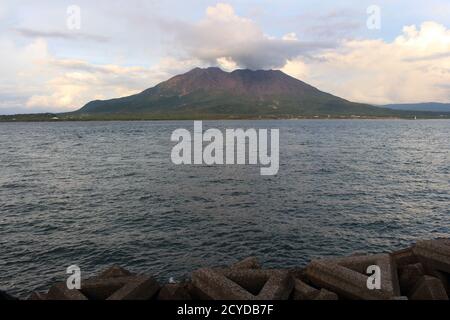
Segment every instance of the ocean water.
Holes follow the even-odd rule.
[[[171,278],[182,279],[198,267],[225,265],[255,254],[266,267],[300,267],[315,257],[351,254],[355,252],[383,252],[408,246],[418,238],[450,237],[450,121],[364,120],[303,120],[299,121],[205,121],[203,128],[280,128],[280,171],[276,177],[260,176],[259,166],[175,166],[170,159],[172,131],[178,128],[193,129],[193,121],[152,122],[0,123],[0,289],[25,298],[32,290],[45,289],[56,281],[65,279],[67,266],[79,265],[85,278],[115,263],[136,272],[152,274],[163,282]]]

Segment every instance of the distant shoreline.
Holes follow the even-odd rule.
[[[317,115],[293,116],[289,115],[283,116],[258,116],[236,115],[234,116],[222,115],[148,115],[105,114],[99,115],[89,115],[47,114],[33,114],[11,115],[0,115],[0,122],[8,123],[21,122],[79,122],[102,121],[168,121],[219,120],[275,120],[450,120],[450,113],[436,115],[436,113],[432,114],[426,113],[424,114],[416,114],[397,116],[380,116],[358,115]]]

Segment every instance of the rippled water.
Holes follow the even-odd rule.
[[[133,271],[153,274],[165,282],[170,276],[179,279],[198,267],[227,264],[254,254],[268,267],[291,267],[303,265],[313,257],[347,254],[357,251],[372,252],[385,251],[406,246],[418,238],[430,238],[450,235],[450,121],[350,120],[306,121],[204,121],[204,128],[280,128],[280,171],[276,177],[261,177],[257,166],[174,166],[170,160],[170,135],[174,129],[182,127],[192,130],[193,122],[90,122],[56,123],[0,123],[0,288],[24,297],[33,289],[45,289],[56,280],[64,279],[67,266],[77,263],[86,277],[112,264],[119,264]]]

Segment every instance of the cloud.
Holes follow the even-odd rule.
[[[42,82],[45,81],[45,70],[43,63],[48,57],[47,43],[42,40],[36,40],[22,47],[17,47],[11,40],[0,37],[0,68],[1,72],[0,81],[0,113],[4,110],[20,109],[24,107],[26,99],[32,94],[40,91]]]
[[[290,23],[295,26],[298,34],[301,34],[309,39],[334,40],[336,39],[351,38],[359,31],[364,30],[366,23],[365,6],[364,8],[364,12],[355,8],[336,8],[329,11],[319,12],[321,11],[308,12],[297,15],[293,18],[289,19]]]
[[[109,99],[139,92],[171,77],[195,67],[218,66],[229,71],[239,68],[263,69],[278,68],[321,89],[351,100],[372,103],[439,101],[447,103],[450,99],[450,31],[443,25],[430,21],[417,26],[406,26],[393,41],[360,38],[367,33],[358,33],[365,24],[365,11],[344,9],[331,11],[326,8],[316,7],[314,12],[307,12],[302,16],[267,12],[251,18],[240,16],[230,4],[221,3],[208,7],[200,19],[194,19],[198,4],[189,6],[190,12],[182,13],[186,20],[177,19],[177,12],[167,5],[138,1],[138,5],[124,7],[122,2],[101,1],[94,6],[86,1],[80,1],[83,8],[83,30],[68,31],[65,24],[66,8],[64,4],[31,4],[25,7],[19,6],[14,2],[0,4],[0,14],[8,9],[7,19],[0,20],[0,114],[6,112],[68,111],[77,109],[93,99]]]
[[[16,28],[13,30],[23,37],[36,38],[49,38],[53,39],[74,40],[85,40],[99,42],[105,42],[109,41],[109,37],[99,35],[87,34],[74,31],[70,32],[52,31],[44,31],[36,30],[25,28]]]
[[[230,57],[222,57],[217,59],[217,63],[219,67],[226,71],[232,71],[238,68],[238,66],[236,62]]]
[[[450,89],[444,85],[450,83],[450,55],[446,54],[450,51],[450,30],[444,26],[435,22],[423,22],[419,28],[413,25],[405,27],[401,35],[391,42],[380,40],[358,40],[344,41],[339,48],[332,50],[326,50],[314,56],[314,60],[307,60],[300,58],[294,59],[284,66],[284,70],[292,75],[297,76],[324,90],[354,101],[383,104],[388,103],[424,102],[432,101],[445,102],[450,101]]]
[[[47,68],[52,71],[51,75],[42,88],[41,93],[33,95],[27,100],[26,105],[29,109],[38,108],[40,109],[45,108],[52,111],[71,111],[79,108],[91,100],[104,99],[108,99],[135,94],[166,79],[169,75],[159,67],[153,68],[147,68],[136,66],[123,66],[110,64],[106,65],[100,65],[92,64],[82,60],[77,60],[55,59],[53,57],[47,60]]]
[[[287,34],[282,37],[282,40],[291,41],[298,41],[297,35],[293,32]]]
[[[6,14],[6,8],[4,4],[2,3],[0,3],[0,19],[2,19]]]
[[[211,64],[217,64],[224,59],[232,61],[239,67],[254,69],[261,69],[280,68],[290,59],[303,55],[309,54],[335,46],[333,42],[299,41],[294,33],[289,33],[280,39],[266,35],[254,21],[238,16],[231,5],[220,3],[207,9],[205,18],[196,23],[191,23],[176,21],[165,21],[161,23],[165,30],[171,30],[174,36],[174,41],[170,44],[177,46],[190,57]]]
[[[155,67],[129,66],[123,66],[115,64],[95,64],[84,60],[57,58],[50,53],[45,39],[39,38],[24,46],[17,46],[11,41],[0,38],[0,68],[2,72],[0,79],[0,113],[56,112],[71,111],[78,109],[86,103],[95,99],[109,99],[134,94],[165,80],[174,74],[183,72],[198,65],[200,61],[190,60],[176,60],[172,58],[163,58]]]
[[[437,53],[426,56],[416,57],[411,57],[405,58],[404,62],[405,61],[413,62],[416,61],[425,61],[442,59],[449,58],[450,56],[450,52],[443,52],[441,53]]]

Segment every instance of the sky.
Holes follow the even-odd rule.
[[[243,68],[255,69],[279,69],[322,90],[356,102],[376,104],[430,102],[450,102],[450,0],[409,1],[397,0],[345,0],[341,1],[271,0],[208,1],[104,0],[44,0],[36,1],[14,0],[0,0],[0,114],[73,111],[94,99],[109,99],[138,93],[171,77],[197,67],[218,66],[227,71]]]

